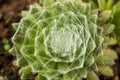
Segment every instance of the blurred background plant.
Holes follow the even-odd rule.
[[[118,52],[114,49],[117,45],[117,47],[120,46],[120,30],[119,32],[120,28],[120,1],[118,0],[84,0],[82,1],[90,2],[92,5],[93,3],[92,7],[98,10],[99,14],[97,15],[99,15],[99,19],[98,22],[99,26],[103,27],[103,34],[105,41],[105,49],[103,51],[103,55],[99,56],[98,60],[96,60],[99,66],[98,71],[99,74],[100,72],[100,75],[107,77],[109,77],[116,76],[114,80],[119,80],[119,78],[118,78],[120,75],[120,74],[116,74],[115,70],[114,70],[113,66],[117,66],[114,64],[117,63],[119,63],[120,61],[118,62],[117,61],[119,58],[119,54],[116,53]],[[120,67],[119,65],[118,67]],[[118,68],[117,70],[119,70]],[[98,80],[97,78],[96,80]]]
[[[100,23],[100,26],[106,26],[104,27],[103,27],[105,31],[105,33],[109,31],[111,32],[112,30],[112,33],[108,35],[110,36],[108,37],[112,37],[108,39],[112,39],[112,41],[116,41],[115,40],[117,41],[117,45],[119,45],[120,47],[120,30],[119,32],[120,28],[120,0],[84,0],[82,1],[90,2],[92,5],[93,3],[92,7],[98,9],[98,10],[100,13],[99,17],[100,15],[100,21],[102,17],[102,23]]]

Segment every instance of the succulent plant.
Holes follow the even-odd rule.
[[[96,65],[95,61],[99,54],[102,53],[103,38],[101,32],[102,34],[102,29],[98,27],[97,22],[98,16],[97,18],[97,13],[92,10],[91,11],[91,6],[89,3],[77,2],[80,0],[59,0],[53,1],[55,0],[50,0],[50,3],[48,0],[44,0],[44,2],[43,6],[41,6],[37,4],[35,4],[31,6],[29,11],[23,11],[22,14],[23,17],[19,23],[14,23],[13,26],[16,30],[16,32],[13,37],[12,41],[14,44],[13,48],[9,51],[15,55],[16,55],[17,59],[15,62],[15,64],[21,67],[20,71],[18,72],[21,74],[21,78],[23,79],[28,77],[29,76],[34,73],[37,73],[38,75],[35,80],[74,80],[78,78],[79,77],[84,79],[87,75],[88,71],[94,70],[96,69]]]

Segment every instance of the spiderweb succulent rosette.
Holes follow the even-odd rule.
[[[42,80],[40,78],[47,80],[75,80],[78,76],[82,78],[86,77],[88,71],[96,68],[95,62],[94,62],[96,58],[102,51],[102,47],[103,39],[101,35],[102,30],[98,28],[97,23],[97,13],[91,11],[91,5],[87,3],[78,3],[77,0],[61,0],[63,1],[58,0],[52,4],[48,6],[42,6],[42,7],[36,4],[31,6],[29,11],[23,12],[23,17],[19,23],[14,23],[13,26],[17,29],[15,34],[12,39],[14,46],[11,50],[11,52],[17,56],[16,64],[21,67],[22,67],[20,71],[22,76],[24,74],[21,70],[25,70],[28,66],[33,73],[38,73],[38,75],[37,80]]]

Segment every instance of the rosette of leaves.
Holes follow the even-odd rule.
[[[36,78],[36,80],[74,80],[78,78],[79,77],[84,79],[87,75],[88,71],[97,69],[96,68],[95,59],[96,59],[98,55],[102,52],[102,45],[103,41],[102,34],[101,35],[102,30],[97,25],[97,13],[91,10],[91,5],[88,3],[79,2],[78,0],[55,0],[57,1],[51,0],[44,0],[44,3],[42,7],[37,4],[31,6],[29,11],[23,11],[22,16],[23,14],[23,17],[19,23],[14,23],[13,26],[16,30],[16,32],[13,37],[12,40],[14,44],[13,48],[10,51],[15,55],[16,55],[17,59],[15,62],[15,64],[21,67],[20,71],[18,72],[22,75],[21,76],[22,79],[27,78],[34,73],[38,74]]]

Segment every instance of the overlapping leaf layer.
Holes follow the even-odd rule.
[[[23,75],[22,78],[24,78],[24,70],[29,68],[33,73],[38,73],[38,75],[37,79],[40,80],[44,80],[42,79],[49,80],[75,80],[77,76],[82,77],[86,77],[87,72],[90,70],[95,68],[96,66],[94,62],[97,56],[101,53],[102,49],[103,37],[102,39],[101,32],[102,30],[98,28],[97,23],[97,13],[93,12],[91,9],[91,5],[87,3],[80,3],[74,0],[66,0],[62,1],[58,0],[52,4],[48,6],[43,6],[35,5],[31,6],[29,11],[25,12],[23,12],[23,17],[19,23],[17,23],[13,24],[13,25],[16,30],[16,32],[12,39],[14,46],[11,50],[13,54],[17,55],[17,62],[16,60],[17,65],[21,66],[21,72],[19,72]]]

